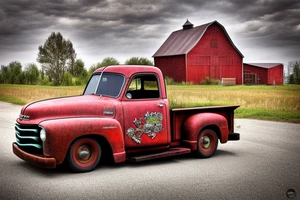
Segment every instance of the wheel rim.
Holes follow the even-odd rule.
[[[72,155],[74,161],[76,165],[77,165],[84,168],[92,166],[97,160],[97,159],[99,152],[96,144],[89,140],[82,140],[75,145]]]
[[[217,139],[212,132],[208,131],[207,131],[203,133],[200,137],[199,147],[201,152],[206,155],[209,155],[214,152],[216,145]]]
[[[91,161],[93,158],[93,150],[92,150],[90,145],[84,144],[85,145],[81,145],[76,151],[76,158],[79,163],[84,164],[91,162]]]
[[[211,139],[208,135],[204,135],[206,136],[201,137],[201,142],[200,143],[202,148],[205,149],[209,149],[211,145]]]

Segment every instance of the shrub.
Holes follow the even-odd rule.
[[[44,79],[40,79],[40,80],[39,84],[42,85],[46,85],[47,86],[52,85],[52,82],[50,82],[49,77],[44,77]]]
[[[220,81],[221,80],[216,79],[212,79],[208,77],[207,77],[201,81],[200,84],[201,85],[219,85]]]
[[[173,78],[166,76],[165,79],[165,84],[168,85],[174,85],[179,84],[175,82]]]
[[[77,86],[81,86],[82,84],[82,82],[81,81],[77,79],[76,81],[75,79],[75,85]]]
[[[62,84],[60,85],[67,86],[71,86],[72,84],[72,75],[66,72],[63,73]]]

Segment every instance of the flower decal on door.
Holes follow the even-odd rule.
[[[135,142],[139,144],[142,143],[142,136],[145,134],[151,138],[152,139],[154,139],[156,137],[157,133],[161,132],[163,128],[162,126],[162,122],[163,116],[161,113],[157,112],[150,112],[152,113],[147,112],[144,116],[143,118],[138,118],[140,119],[135,118],[133,122],[136,128],[132,128],[132,127],[127,130],[127,135]]]

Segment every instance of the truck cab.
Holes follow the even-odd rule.
[[[218,140],[223,144],[230,140],[239,140],[239,134],[234,132],[233,118],[234,110],[239,106],[230,106],[170,109],[167,97],[163,74],[159,69],[153,66],[137,66],[118,65],[100,68],[96,70],[91,77],[82,95],[73,97],[58,98],[39,101],[28,104],[23,107],[19,117],[16,121],[16,140],[13,144],[13,152],[22,159],[34,165],[46,168],[54,168],[63,161],[67,162],[71,170],[78,172],[92,171],[98,164],[101,159],[107,155],[111,155],[115,163],[123,162],[129,160],[134,162],[182,154],[193,153],[198,157],[208,158],[214,154],[218,145]]]

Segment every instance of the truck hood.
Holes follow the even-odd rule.
[[[62,118],[79,117],[97,117],[114,118],[115,114],[115,107],[110,98],[104,97],[100,97],[97,95],[85,95],[81,96],[67,97],[61,98],[51,99],[34,102],[26,105],[22,108],[19,118],[23,124],[27,122],[31,124],[40,122],[45,120],[52,119]]]

